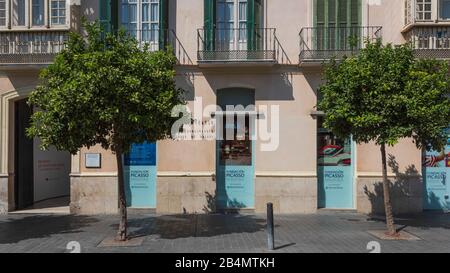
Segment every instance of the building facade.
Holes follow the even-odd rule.
[[[399,44],[412,41],[418,57],[450,58],[450,1],[444,0],[111,0],[0,0],[0,213],[22,209],[42,200],[70,195],[70,211],[76,214],[117,214],[118,202],[117,175],[115,156],[99,147],[82,149],[76,156],[52,150],[43,152],[38,149],[39,141],[27,139],[24,132],[33,109],[26,105],[26,98],[39,81],[39,71],[53,61],[54,55],[63,49],[69,31],[83,31],[80,25],[81,17],[99,21],[107,29],[123,27],[141,43],[148,43],[151,50],[159,50],[170,44],[178,58],[176,82],[184,90],[190,109],[203,109],[208,105],[220,105],[223,111],[215,110],[193,121],[202,125],[203,131],[212,120],[222,123],[208,132],[217,136],[231,127],[236,140],[208,138],[170,140],[136,145],[125,159],[130,207],[152,209],[159,213],[206,213],[220,210],[265,211],[267,202],[273,202],[276,213],[314,213],[319,209],[350,209],[365,213],[379,213],[383,211],[380,148],[373,144],[356,145],[351,139],[339,140],[322,127],[323,113],[316,108],[318,96],[317,90],[322,81],[323,62],[332,58],[357,53],[367,39]],[[392,196],[395,213],[416,213],[429,208],[429,188],[424,181],[422,154],[408,138],[388,150],[393,167],[389,175],[393,182]],[[238,119],[240,111],[226,109],[228,105],[244,107],[245,118],[241,128],[225,117],[227,113]],[[434,200],[440,205],[432,208],[444,208],[450,191],[445,182]],[[251,138],[256,124],[267,126],[269,134],[265,137]],[[356,42],[349,42],[349,37],[356,38]],[[449,172],[445,164],[443,172]]]

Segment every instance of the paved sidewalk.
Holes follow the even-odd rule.
[[[29,215],[0,216],[0,252],[67,252],[66,247],[69,241],[78,241],[81,245],[81,252],[185,252],[189,253],[208,252],[218,253],[223,252],[243,253],[248,252],[266,252],[265,219],[263,215],[182,215],[166,216],[144,215],[131,215],[129,220],[131,236],[144,237],[144,243],[138,247],[125,247],[103,248],[96,247],[102,240],[115,234],[118,218],[114,216]],[[292,252],[296,253],[311,252],[367,252],[367,243],[378,240],[366,231],[384,229],[384,222],[357,213],[322,211],[314,215],[275,216],[275,223],[277,252]],[[450,252],[450,214],[425,213],[414,218],[397,218],[398,227],[422,239],[418,241],[380,241],[382,252]]]

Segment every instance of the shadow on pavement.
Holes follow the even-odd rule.
[[[264,231],[266,226],[266,220],[252,215],[232,214],[212,214],[208,215],[168,215],[149,217],[137,219],[129,219],[130,238],[155,235],[163,239],[171,239],[195,237],[212,237],[229,234],[238,233],[254,233]],[[119,225],[115,224],[111,226],[116,230]]]
[[[441,212],[423,212],[425,213],[410,215],[409,217],[408,215],[400,217],[395,217],[395,223],[397,226],[401,226],[401,230],[407,227],[413,227],[422,229],[441,228],[446,229],[450,229],[450,214]],[[368,220],[372,221],[385,222],[384,216],[371,216]]]
[[[33,239],[46,238],[56,234],[70,234],[83,232],[82,228],[89,226],[94,223],[98,222],[98,220],[92,217],[84,216],[58,215],[34,215],[30,216],[10,217],[3,221],[0,221],[0,244],[10,244],[17,243],[23,240]]]

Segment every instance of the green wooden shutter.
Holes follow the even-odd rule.
[[[255,0],[248,0],[247,3],[247,44],[248,50],[255,50],[256,48],[256,39],[255,18]],[[240,18],[235,18],[238,19]]]
[[[112,29],[113,31],[117,31],[119,28],[119,1],[121,0],[110,0],[111,4],[111,23]]]
[[[165,50],[168,45],[168,41],[169,15],[169,0],[160,0],[159,11],[159,46],[160,50]]]
[[[103,31],[108,32],[110,32],[112,28],[111,23],[111,0],[100,0],[99,3],[99,20]]]
[[[347,39],[351,36],[360,35],[360,31],[355,28],[350,31],[346,28],[360,26],[361,22],[361,0],[314,0],[314,25],[316,28],[312,33],[315,44],[315,48],[319,50],[336,49],[341,49],[348,48],[348,43]]]
[[[325,0],[315,0],[314,3],[314,25],[316,28],[312,31],[311,35],[313,35],[313,39],[315,43],[314,48],[319,50],[324,48],[325,44],[325,30],[324,32],[325,27],[326,19]]]
[[[247,44],[248,50],[257,50],[261,49],[263,40],[265,35],[272,35],[260,27],[263,15],[262,6],[262,0],[247,0],[247,37],[248,35]]]
[[[118,24],[119,18],[118,13],[118,0],[99,0],[99,20],[103,31],[107,32],[116,31],[118,28]]]
[[[204,28],[203,32],[204,36],[203,37],[204,41],[203,49],[206,50],[214,50],[215,27],[216,23],[216,0],[204,0]]]

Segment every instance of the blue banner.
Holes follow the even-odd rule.
[[[252,141],[248,140],[221,141],[217,141],[217,165],[216,169],[217,181],[217,206],[221,209],[231,209],[254,208],[255,204],[254,189],[254,175],[255,177],[253,150],[254,150],[254,141]]]
[[[352,140],[350,139],[343,141],[336,138],[329,132],[324,132],[319,135],[318,168],[318,204],[319,208],[343,209],[352,209],[355,207],[354,200],[354,173],[352,148],[353,144]]]
[[[127,205],[133,208],[156,208],[156,184],[157,178],[156,155],[156,143],[146,143],[132,145],[130,152],[124,156],[124,172],[126,189]]]
[[[217,194],[218,192],[217,203],[220,208],[230,208],[234,209],[249,208],[254,208],[254,170],[253,166],[220,166],[217,171]]]
[[[446,148],[442,151],[427,151],[424,156],[423,163],[424,196],[424,210],[445,210],[450,209],[450,181],[449,177],[450,173],[450,128],[447,129],[448,138]]]

